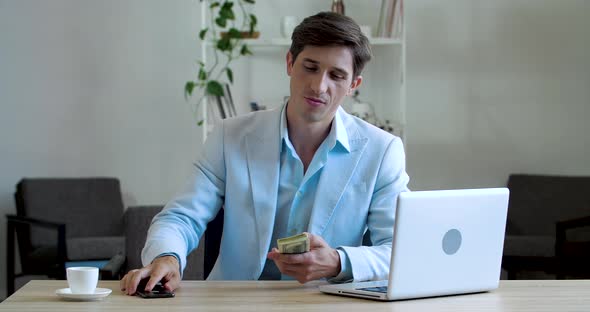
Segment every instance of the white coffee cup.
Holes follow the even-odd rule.
[[[71,267],[66,269],[67,281],[70,289],[73,294],[89,294],[94,293],[98,283],[99,270],[95,267]]]
[[[295,29],[298,24],[298,20],[296,16],[284,16],[282,19],[281,26],[281,30],[283,37],[290,39],[294,29]]]

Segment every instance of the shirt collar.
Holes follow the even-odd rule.
[[[335,115],[334,119],[332,123],[330,132],[326,138],[330,151],[334,148],[337,142],[350,153],[350,149],[349,138],[346,129],[343,123],[341,114],[343,109],[339,107]],[[286,109],[287,105],[284,105],[282,109],[281,115],[280,128],[280,138],[282,142],[290,142],[288,134],[286,114]],[[281,145],[281,151],[282,149],[282,144]]]

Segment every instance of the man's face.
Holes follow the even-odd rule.
[[[361,83],[363,77],[353,77],[353,57],[351,52],[348,48],[339,46],[320,47],[316,46],[306,46],[294,62],[291,53],[287,53],[287,71],[290,78],[290,97],[287,112],[291,122],[302,122],[307,124],[316,123],[330,124],[339,106],[347,95],[351,94]]]

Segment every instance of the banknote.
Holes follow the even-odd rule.
[[[277,245],[280,253],[291,254],[303,253],[310,251],[310,245],[309,236],[305,233],[279,239],[277,241]]]

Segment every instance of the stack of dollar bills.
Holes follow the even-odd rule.
[[[302,253],[310,251],[310,243],[309,236],[305,233],[279,239],[277,241],[277,245],[280,253],[289,254],[295,254]]]

